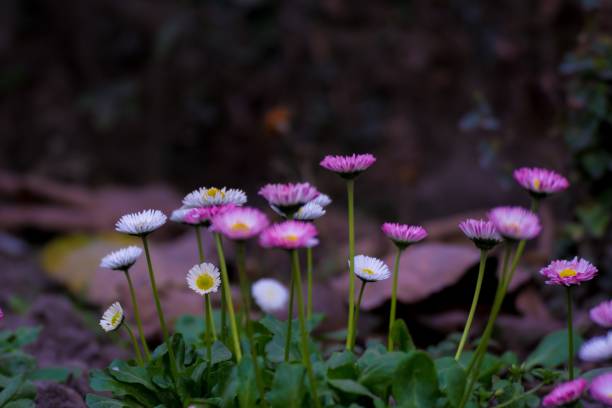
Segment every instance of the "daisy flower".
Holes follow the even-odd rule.
[[[140,212],[124,215],[116,222],[116,231],[131,235],[140,236],[144,236],[158,229],[166,223],[167,217],[160,210],[145,210]]]
[[[259,237],[259,242],[262,247],[269,248],[296,249],[306,247],[309,243],[317,234],[317,230],[313,224],[299,221],[286,221],[282,223],[274,224],[264,230]]]
[[[348,179],[355,177],[375,163],[376,159],[372,154],[354,154],[350,156],[328,155],[319,163],[323,168],[335,172],[341,176]]]
[[[316,238],[312,238],[305,244],[306,248],[313,248],[319,245],[320,241]]]
[[[190,208],[204,207],[224,205],[230,204],[236,206],[240,206],[246,203],[247,197],[243,191],[238,189],[233,189],[210,187],[211,188],[202,187],[186,195],[183,200],[183,205]]]
[[[271,206],[289,217],[302,206],[314,199],[320,194],[315,187],[308,183],[287,183],[285,184],[268,184],[260,189],[258,194],[265,198]]]
[[[467,219],[459,224],[460,229],[469,239],[473,241],[477,248],[484,250],[490,250],[502,241],[502,237],[497,231],[493,223],[486,220]]]
[[[537,215],[521,207],[496,207],[488,213],[488,218],[502,237],[511,240],[525,240],[534,238],[539,234],[541,227],[539,219]]]
[[[313,203],[318,205],[324,208],[331,204],[332,200],[331,199],[328,195],[321,193],[317,196],[317,197],[310,201],[310,203]]]
[[[101,259],[100,265],[102,268],[114,270],[120,270],[125,271],[135,264],[137,260],[142,253],[142,249],[138,247],[134,246],[130,246],[110,253]]]
[[[389,268],[384,262],[376,258],[363,255],[358,255],[354,257],[355,267],[355,274],[362,280],[367,282],[380,281],[389,278],[391,275]],[[350,260],[349,265],[350,267]]]
[[[211,225],[211,220],[216,216],[226,211],[227,211],[237,207],[232,204],[225,205],[215,205],[207,207],[202,207],[192,208],[188,209],[184,216],[184,220],[186,224],[193,225],[201,225],[207,227]]]
[[[201,295],[205,295],[217,291],[221,283],[219,269],[211,263],[202,263],[192,267],[189,271],[186,278],[188,285],[192,290]]]
[[[547,195],[565,190],[569,187],[569,183],[567,179],[561,175],[551,170],[540,168],[532,168],[525,167],[514,170],[514,178],[519,184],[533,195],[537,197],[543,197]]]
[[[612,357],[612,331],[607,334],[607,335],[595,337],[583,343],[579,352],[579,356],[583,361],[594,362],[606,361]]]
[[[384,223],[381,228],[382,232],[400,248],[404,248],[411,244],[418,242],[426,238],[428,234],[424,228],[420,226],[409,225],[396,223]]]
[[[605,301],[590,310],[590,316],[592,320],[600,326],[608,328],[612,327],[612,300],[608,301]]]
[[[540,270],[540,274],[546,278],[546,284],[552,284],[569,286],[574,285],[578,285],[583,282],[591,280],[598,272],[597,268],[587,261],[581,258],[576,257],[570,261],[566,260],[556,260],[552,262],[546,267]]]
[[[288,301],[289,293],[285,286],[275,279],[264,278],[255,282],[252,286],[252,296],[257,304],[264,312],[271,313],[282,310],[284,309]]]
[[[612,406],[612,372],[607,372],[596,377],[592,380],[589,391],[592,397],[596,400],[608,406]]]
[[[105,311],[99,323],[103,330],[107,332],[114,331],[120,326],[124,319],[124,312],[122,307],[119,302],[115,302]]]
[[[183,205],[183,207],[173,210],[170,216],[170,220],[177,223],[188,224],[189,224],[186,220],[185,218],[187,214],[190,210],[190,208],[184,207]]]
[[[587,380],[580,378],[575,380],[565,382],[558,385],[547,395],[543,398],[542,402],[544,407],[550,407],[561,406],[577,400],[581,397],[582,394],[588,386]]]
[[[325,215],[326,211],[322,206],[311,201],[303,206],[299,208],[299,209],[294,215],[294,219],[298,220],[307,221],[312,221]]]
[[[259,235],[262,230],[267,227],[269,223],[268,219],[264,213],[256,209],[248,207],[236,207],[224,211],[212,218],[212,226],[213,230],[221,233],[230,239],[237,240],[245,240]]]

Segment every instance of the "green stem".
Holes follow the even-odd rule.
[[[222,277],[222,293],[225,295],[227,312],[228,313],[234,352],[237,362],[240,362],[242,355],[235,316],[228,273],[223,248],[221,237],[219,233],[214,233]]]
[[[392,329],[396,318],[397,296],[398,279],[400,258],[401,257],[402,249],[398,245],[397,250],[395,257],[393,273],[392,295],[391,300],[390,312],[389,319],[388,342],[388,351],[392,351],[394,347],[392,337]]]
[[[569,380],[574,380],[574,352],[573,329],[573,323],[572,290],[571,286],[567,286],[566,289],[567,300],[568,326],[568,368]]]
[[[313,286],[313,253],[312,248],[308,247],[306,251],[307,257],[307,309],[306,316],[307,320],[310,320],[312,316],[312,310],[313,302],[312,304]]]
[[[135,357],[137,362],[139,366],[143,366],[143,361],[140,349],[138,345],[138,343],[132,331],[129,327],[129,326],[125,321],[123,325],[124,326],[132,342],[135,353]]]
[[[516,402],[536,392],[541,388],[542,388],[543,384],[539,384],[539,385],[524,393],[500,404],[495,407],[497,408],[501,408],[513,405]]]
[[[201,228],[199,225],[195,225],[195,231],[197,242],[199,260],[200,264],[205,262],[205,255],[204,253],[202,240],[201,233]]]
[[[349,260],[349,307],[348,326],[346,342],[346,350],[352,351],[353,339],[355,335],[354,320],[355,292],[355,283],[354,266],[355,249],[354,216],[354,180],[347,180],[348,210]]]
[[[150,353],[146,339],[144,335],[144,331],[142,325],[137,301],[135,292],[131,278],[127,269],[123,271],[128,282],[128,283],[134,314],[134,316],[142,345],[147,362],[150,360]]]
[[[288,313],[287,322],[286,341],[285,346],[284,361],[287,362],[289,361],[291,344],[292,336],[293,309],[295,286],[294,280],[292,276],[290,284],[290,291]]]
[[[306,367],[311,389],[311,396],[316,408],[320,407],[314,374],[310,357],[308,341],[309,341],[308,333],[306,328],[304,312],[304,305],[301,281],[301,277],[298,254],[297,250],[291,250],[293,280],[295,284],[295,288],[297,295],[297,303],[299,324],[301,337],[302,357],[303,363]]]
[[[358,325],[360,307],[364,291],[367,281],[363,280],[362,281],[362,285],[361,285],[356,305],[355,314],[355,319],[354,326],[357,330]],[[356,336],[355,334],[353,346],[354,347],[356,340]]]
[[[211,331],[210,332],[213,342],[217,340],[217,337],[215,325],[212,311],[213,311],[212,305],[209,293],[204,296],[205,300],[205,308],[207,331]]]
[[[540,204],[541,199],[533,197],[532,196],[531,205],[531,209],[530,207],[531,212],[536,213],[538,212]]]
[[[466,342],[469,336],[469,334],[473,320],[477,307],[484,274],[486,264],[487,254],[487,250],[481,250],[479,268],[477,281],[475,290],[471,306],[466,324],[455,356],[455,360],[459,360]]]
[[[207,356],[209,363],[212,361],[212,344],[216,339],[216,335],[212,315],[212,308],[209,294],[205,294],[203,298],[205,326],[204,340],[207,350]],[[195,225],[195,231],[197,243],[199,262],[201,264],[205,262],[205,257],[201,234],[201,228],[199,225]]]

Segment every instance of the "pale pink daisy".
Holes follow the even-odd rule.
[[[511,240],[524,240],[531,239],[537,236],[541,230],[541,226],[538,216],[532,212],[520,207],[496,207],[488,213],[488,218],[502,237]]]
[[[256,209],[248,207],[236,207],[224,211],[212,218],[212,230],[219,232],[230,239],[237,240],[244,240],[252,238],[261,233],[261,231],[269,225],[268,219],[264,213]]]
[[[552,193],[563,191],[569,187],[569,183],[567,179],[561,175],[551,170],[540,168],[532,168],[524,167],[515,170],[513,175],[516,181],[524,188],[532,194],[536,196],[545,196]]]
[[[561,406],[577,400],[579,399],[589,384],[585,379],[580,378],[575,380],[562,383],[558,385],[547,395],[543,398],[542,402],[544,407],[550,407]]]
[[[490,250],[502,241],[502,237],[497,231],[493,223],[486,220],[467,219],[459,224],[460,230],[471,240],[472,240],[477,247],[482,250]]]
[[[598,272],[598,269],[593,265],[587,261],[581,258],[576,257],[571,260],[556,260],[552,262],[546,267],[540,270],[540,274],[546,278],[546,284],[565,285],[565,286],[578,285],[586,281],[593,279]]]
[[[224,212],[232,209],[237,207],[231,204],[226,205],[217,205],[206,207],[201,207],[188,209],[184,216],[184,223],[191,225],[195,225],[210,226],[212,218]]]
[[[608,406],[612,406],[612,372],[607,372],[596,377],[592,380],[589,391],[592,397],[596,400]]]
[[[186,195],[183,200],[183,205],[189,208],[193,208],[228,205],[240,206],[245,204],[247,200],[247,196],[242,190],[212,187],[202,187]]]
[[[286,183],[284,184],[267,184],[259,190],[259,195],[263,196],[268,201],[269,205],[287,216],[291,216],[295,212],[301,207],[315,198],[320,194],[315,187],[308,183]]]
[[[581,360],[591,362],[599,362],[609,360],[612,356],[612,331],[606,335],[594,337],[584,342],[579,351],[579,356]]]
[[[592,320],[600,326],[608,328],[612,327],[612,300],[608,301],[605,301],[590,310],[590,316]]]
[[[424,228],[420,226],[395,223],[387,223],[389,222],[383,224],[381,228],[382,232],[400,248],[404,248],[411,244],[418,242],[426,238],[428,234]]]
[[[262,232],[259,237],[259,242],[262,247],[271,248],[296,249],[306,247],[310,244],[312,239],[316,237],[317,233],[316,227],[311,223],[296,221],[285,221],[285,222],[271,225]]]
[[[353,178],[370,167],[375,163],[376,159],[372,154],[354,154],[350,156],[328,155],[320,162],[321,166],[326,169],[337,173],[345,178]]]

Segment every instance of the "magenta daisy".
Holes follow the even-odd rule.
[[[268,201],[269,205],[287,216],[290,216],[301,207],[310,201],[314,199],[320,194],[315,187],[308,183],[287,183],[285,184],[267,184],[259,190],[259,195],[263,196]]]
[[[183,222],[187,224],[193,225],[197,225],[210,226],[212,218],[226,211],[236,208],[238,208],[233,205],[230,204],[226,205],[218,205],[207,207],[201,207],[189,209],[184,213],[183,218]]]
[[[260,234],[263,229],[267,227],[269,223],[268,219],[264,213],[256,209],[248,207],[235,207],[220,213],[212,218],[212,230],[219,232],[230,239],[237,240],[244,240],[252,238]]]
[[[426,238],[428,234],[424,228],[420,226],[395,223],[384,223],[381,228],[382,232],[400,248],[404,248],[411,244],[418,242]]]
[[[575,380],[562,383],[558,385],[548,394],[544,397],[542,402],[544,407],[552,407],[564,405],[579,399],[589,384],[585,379],[580,378]]]
[[[472,240],[477,247],[482,250],[490,250],[502,241],[502,237],[497,231],[493,223],[489,221],[480,219],[479,220],[473,219],[467,219],[459,224],[460,230],[471,240]]]
[[[524,188],[537,197],[542,197],[552,193],[563,191],[569,187],[569,183],[567,179],[561,175],[551,170],[540,168],[532,168],[524,167],[515,170],[513,175],[516,181]]]
[[[285,222],[271,225],[262,232],[259,237],[259,242],[261,246],[268,248],[294,249],[306,247],[312,242],[311,240],[317,236],[317,228],[311,223],[296,221],[285,221]]]
[[[612,406],[612,372],[608,372],[598,376],[592,380],[589,391],[592,397],[596,400],[600,402],[609,406]]]
[[[590,310],[590,316],[592,320],[600,326],[608,328],[612,327],[612,300],[608,301],[605,301]]]
[[[598,272],[597,268],[587,261],[581,258],[576,257],[571,260],[556,260],[552,262],[546,267],[540,270],[540,274],[546,278],[546,284],[565,285],[565,286],[578,285],[583,282],[591,280]]]
[[[328,155],[320,162],[321,166],[326,169],[337,173],[345,178],[353,178],[355,177],[375,163],[376,159],[372,154],[354,154],[350,156]]]
[[[539,234],[541,227],[538,216],[532,212],[520,207],[510,207],[496,207],[488,213],[488,218],[502,237],[511,240],[526,240],[534,238]]]

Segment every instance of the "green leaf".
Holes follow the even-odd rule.
[[[583,204],[576,209],[576,214],[581,223],[585,226],[586,230],[594,237],[599,238],[603,237],[610,223],[610,215],[608,210],[598,203],[593,203],[589,204]]]
[[[408,352],[412,351],[416,349],[412,338],[405,322],[401,319],[394,320],[391,330],[391,335],[393,343],[395,348],[401,351]]]
[[[35,381],[40,381],[38,380],[46,381],[65,382],[71,374],[76,377],[80,376],[81,372],[79,369],[72,369],[61,367],[46,367],[44,368],[39,368],[35,370],[29,375],[28,379]]]
[[[152,382],[146,369],[142,367],[128,365],[126,362],[119,360],[114,360],[109,367],[109,372],[111,376],[122,383],[139,384],[152,391],[156,391],[156,389]]]
[[[366,387],[383,386],[383,387],[391,384],[399,365],[405,361],[408,357],[407,354],[399,352],[392,352],[383,354],[376,358],[360,364],[361,370],[358,381]]]
[[[457,407],[462,397],[466,382],[466,375],[464,369],[451,357],[444,357],[439,359],[435,360],[435,364],[441,391],[446,395],[449,402],[453,407]]]
[[[612,367],[605,367],[603,368],[599,368],[587,371],[580,375],[580,377],[584,378],[590,381],[591,380],[598,376],[603,374],[612,372]]]
[[[159,404],[159,401],[156,395],[146,388],[139,384],[120,382],[104,371],[98,370],[91,371],[90,380],[90,385],[94,391],[108,391],[112,392],[114,396],[123,397],[130,396],[141,404],[147,406],[155,406]]]
[[[560,330],[547,335],[536,348],[528,357],[525,362],[526,369],[530,369],[536,366],[541,366],[549,368],[554,368],[564,363],[568,360],[568,351],[569,347],[568,342],[567,330]],[[576,354],[582,344],[582,338],[574,331],[574,354]]]
[[[392,387],[392,392],[395,399],[400,407],[421,408],[430,408],[436,406],[436,401],[439,395],[437,376],[434,364],[429,355],[421,351],[412,351],[401,363],[398,367],[394,376]]]
[[[87,394],[86,399],[87,406],[90,408],[124,408],[125,405],[121,402],[117,400],[93,394]]]
[[[239,404],[240,407],[255,407],[258,396],[258,392],[255,378],[253,361],[248,357],[244,357],[237,366],[238,390],[237,388]]]
[[[4,404],[3,408],[34,408],[35,404],[34,400],[30,399],[19,399],[8,402],[5,406]]]
[[[336,379],[339,378],[349,378],[354,379],[357,375],[357,371],[355,365],[356,359],[354,353],[347,351],[343,351],[341,352],[333,352],[327,363],[327,374],[328,378]]]
[[[365,396],[369,397],[374,400],[378,399],[377,395],[372,394],[368,388],[357,382],[353,380],[347,379],[332,379],[327,381],[332,387],[343,392],[350,394],[361,396]]]
[[[212,346],[212,360],[211,364],[213,365],[218,363],[232,359],[232,353],[223,343],[219,341],[215,341]]]
[[[266,400],[270,403],[272,408],[300,408],[304,399],[305,391],[304,385],[305,367],[300,364],[282,363],[277,366],[271,390],[267,393]]]
[[[18,392],[25,380],[24,378],[24,374],[19,374],[10,380],[6,387],[0,393],[0,407],[4,406],[7,402],[13,398]]]

